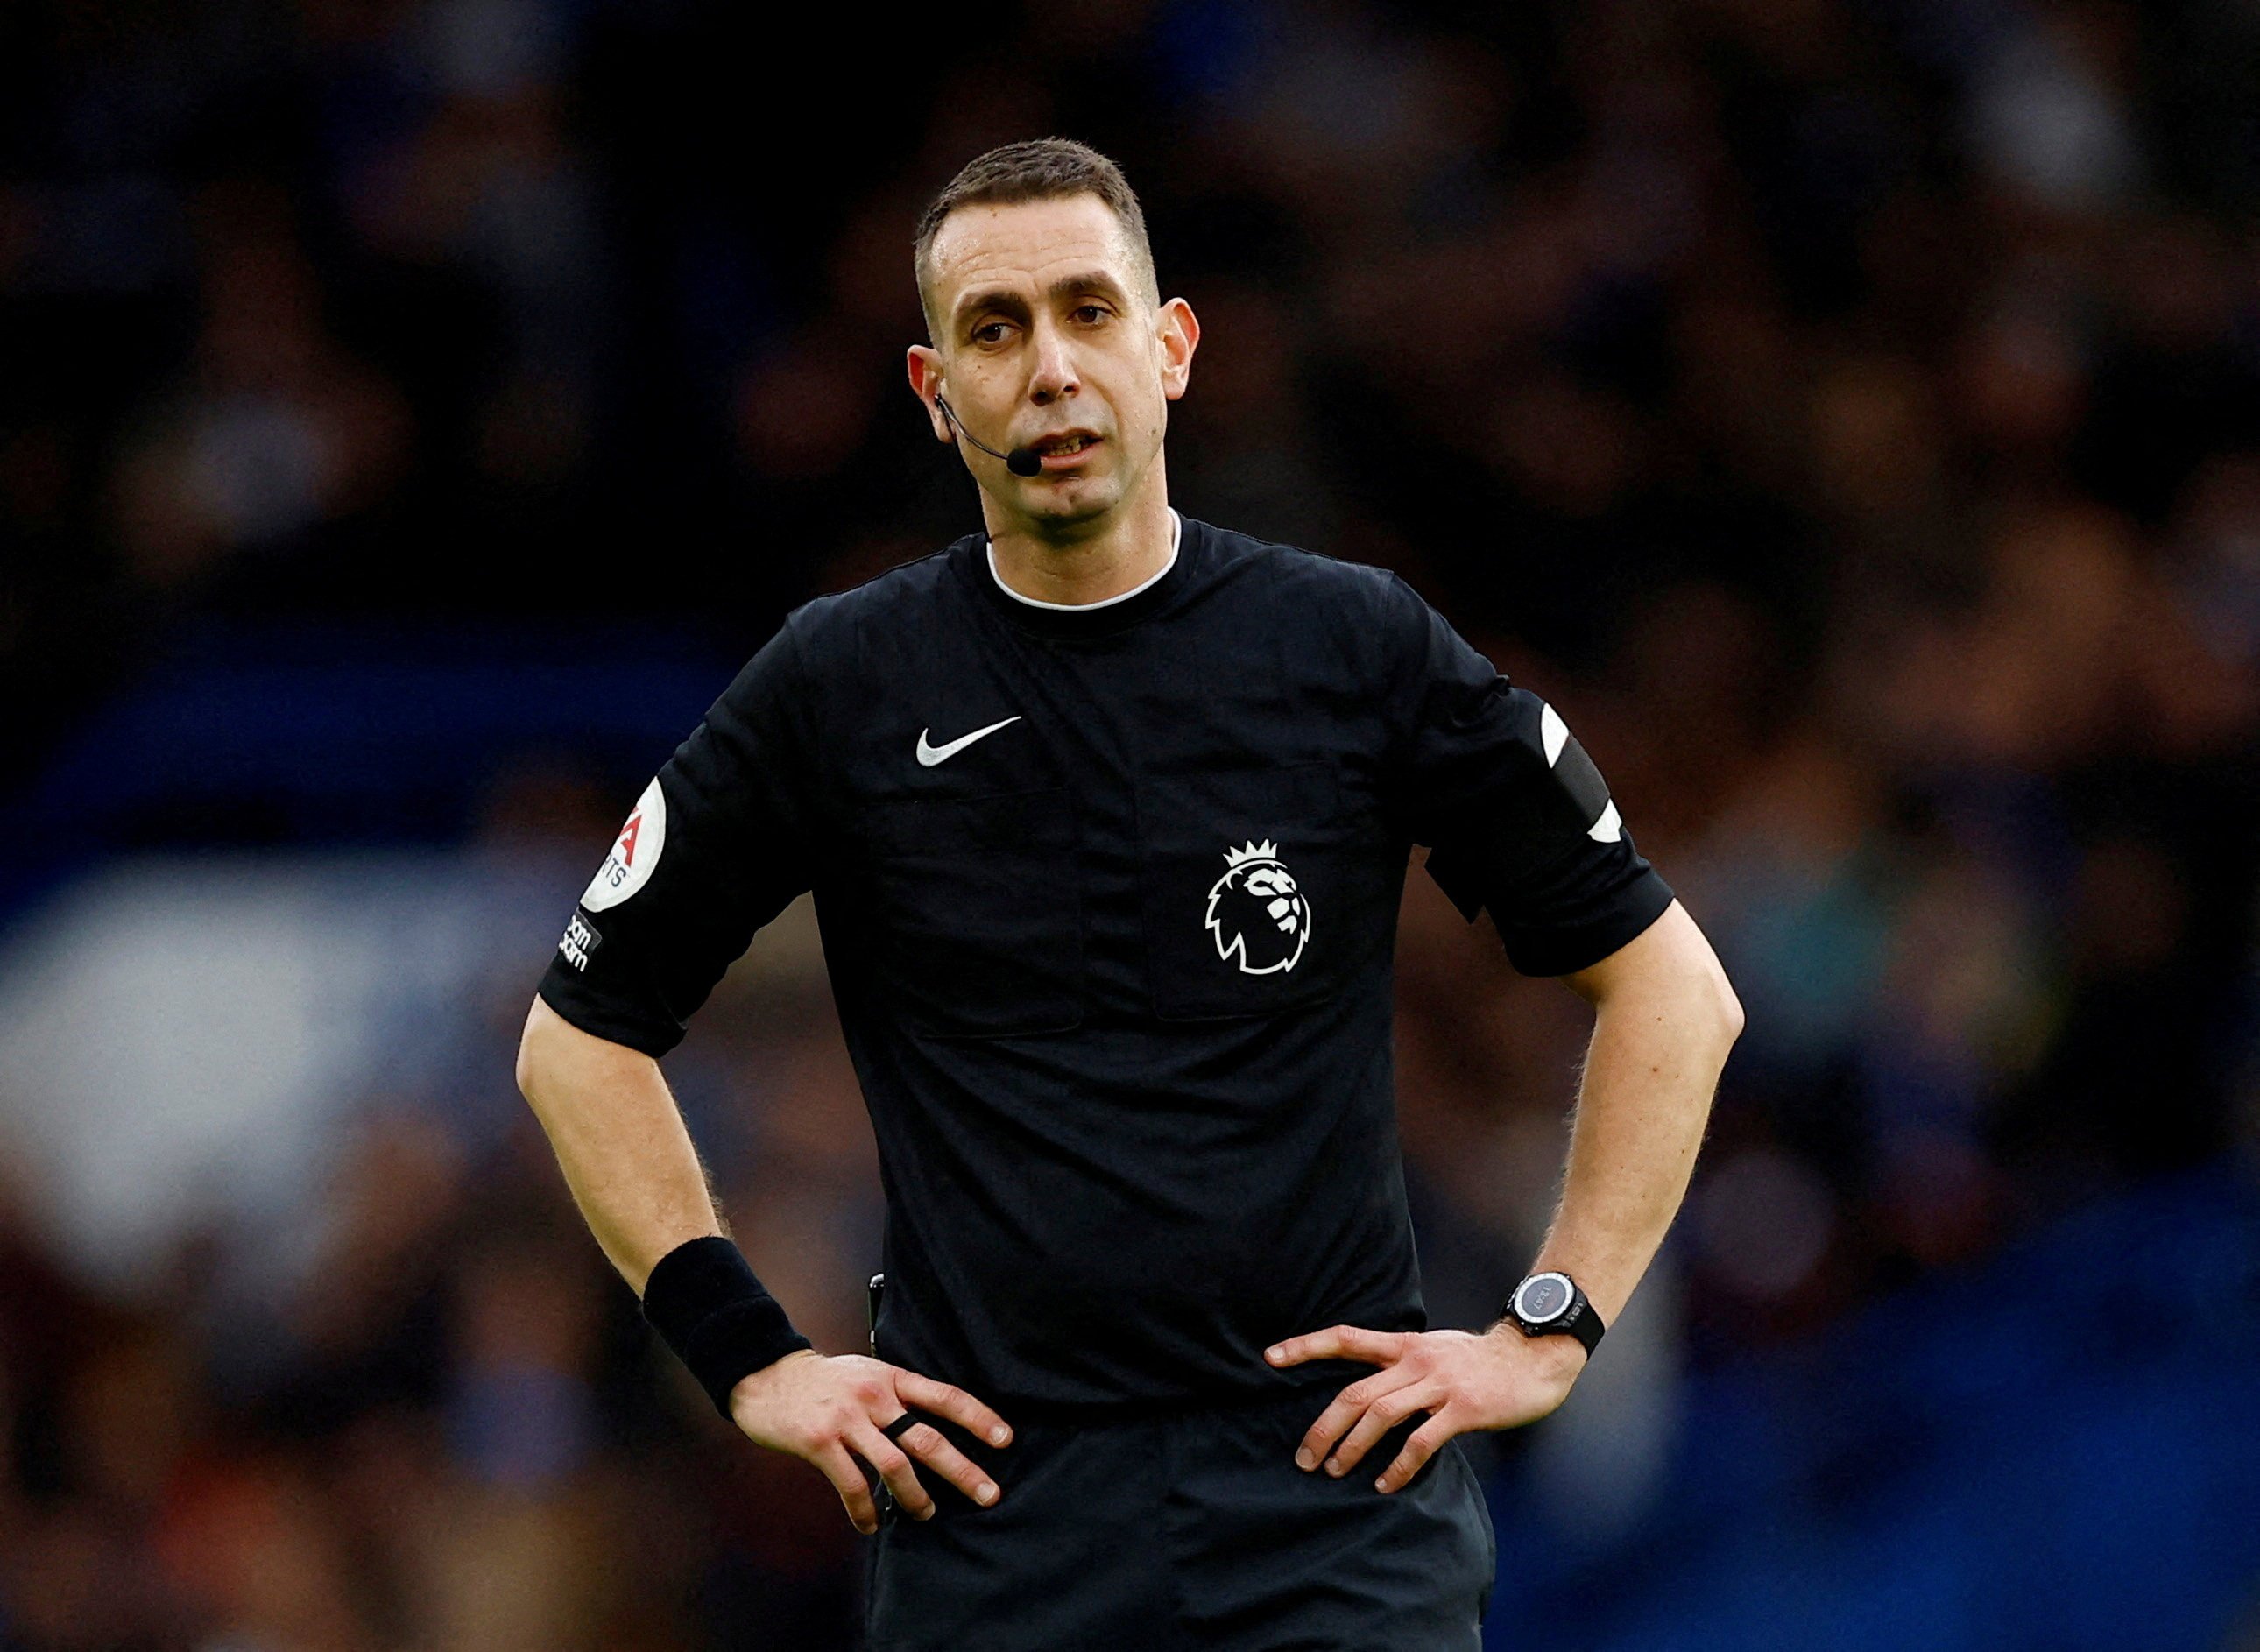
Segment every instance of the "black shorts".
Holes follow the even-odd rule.
[[[1004,1450],[983,1448],[954,1425],[939,1425],[997,1480],[1003,1492],[996,1507],[983,1510],[927,1469],[920,1473],[937,1505],[929,1521],[891,1513],[869,1548],[868,1652],[1072,1652],[1115,1648],[1181,1652],[1477,1652],[1494,1577],[1497,1545],[1481,1488],[1457,1440],[1448,1442],[1405,1488],[1383,1495],[1373,1483],[1425,1414],[1403,1423],[1341,1479],[1295,1467],[1293,1450],[1334,1391],[1310,1389],[1240,1405],[1098,1424],[1015,1421],[1016,1442]]]

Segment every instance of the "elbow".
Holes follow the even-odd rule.
[[[1744,1029],[1746,1019],[1742,1005],[1715,955],[1711,953],[1707,960],[1708,969],[1704,972],[1707,979],[1708,993],[1722,1054],[1731,1048]]]
[[[1724,990],[1718,1010],[1722,1048],[1728,1049],[1737,1041],[1746,1025],[1746,1017],[1739,998],[1729,986]]]

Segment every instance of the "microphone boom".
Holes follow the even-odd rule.
[[[936,396],[936,404],[962,438],[981,451],[1002,461],[1012,474],[1024,478],[1033,477],[1041,472],[1041,456],[1033,447],[1017,447],[1007,453],[999,451],[973,437],[945,399]]]

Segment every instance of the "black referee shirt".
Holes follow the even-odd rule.
[[[1391,1029],[1393,941],[1410,846],[1433,845],[1428,870],[1469,919],[1490,909],[1519,969],[1556,975],[1594,963],[1642,932],[1672,897],[1632,843],[1596,769],[1549,705],[1508,683],[1398,576],[1183,519],[1175,561],[1135,595],[1082,609],[1032,605],[998,584],[980,535],[792,612],[653,780],[575,914],[539,990],[562,1017],[597,1036],[662,1055],[758,927],[812,888],[841,1025],[874,1123],[888,1209],[881,1356],[975,1391],[1002,1407],[1167,1401],[1312,1381],[1264,1364],[1269,1342],[1336,1322],[1415,1329],[1426,1323],[1394,1125]]]

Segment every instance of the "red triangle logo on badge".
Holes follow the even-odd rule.
[[[618,852],[624,866],[633,867],[635,845],[640,832],[642,816],[639,811],[629,817],[619,840]]]

